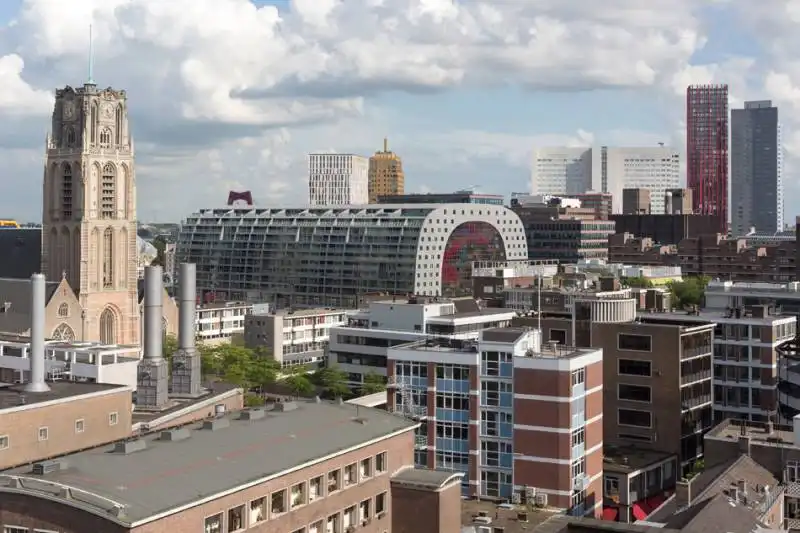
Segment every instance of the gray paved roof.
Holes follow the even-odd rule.
[[[0,383],[0,410],[26,405],[68,398],[105,390],[109,390],[124,387],[121,385],[116,385],[97,383],[62,381],[48,382],[51,390],[49,392],[37,393],[28,393],[24,391],[24,385],[13,385]]]
[[[0,332],[13,333],[24,333],[30,329],[31,303],[31,288],[30,277],[25,279],[0,278],[0,306],[7,302],[11,304],[9,309],[0,313]],[[49,302],[61,282],[46,282],[45,302]],[[0,230],[0,236],[3,232],[9,230]]]
[[[489,342],[514,343],[523,335],[528,331],[524,328],[518,328],[509,327],[505,328],[495,328],[483,330],[481,340]]]
[[[724,495],[718,493],[716,496],[707,500],[696,506],[676,515],[666,523],[666,527],[678,529],[683,533],[705,533],[715,531],[729,533],[752,533],[759,527],[767,527],[760,523],[751,510],[744,506],[734,502]]]
[[[231,426],[215,430],[201,429],[202,424],[190,424],[191,437],[177,441],[159,441],[158,435],[145,437],[147,448],[127,455],[110,452],[114,446],[106,446],[66,456],[62,460],[66,468],[41,476],[34,476],[29,468],[12,470],[3,473],[56,482],[112,500],[125,506],[125,517],[120,520],[126,523],[134,523],[219,493],[279,474],[289,469],[403,430],[410,430],[418,424],[380,410],[351,405],[325,402],[317,403],[313,401],[297,403],[297,409],[284,412],[270,411],[260,420],[241,420],[234,413],[225,418]]]
[[[2,228],[0,234],[0,278],[29,278],[34,273],[39,272],[41,260],[41,228]]]

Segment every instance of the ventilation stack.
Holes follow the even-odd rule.
[[[31,311],[30,344],[29,358],[30,362],[30,380],[24,387],[24,391],[28,393],[41,393],[51,391],[45,380],[45,350],[44,346],[45,336],[45,311],[46,305],[45,290],[45,278],[43,274],[36,273],[31,276],[31,296],[32,300]]]
[[[201,383],[202,370],[201,365],[201,359],[195,345],[196,284],[196,266],[192,263],[180,263],[178,276],[179,292],[178,298],[179,314],[178,348],[172,358],[172,366],[171,389],[173,397],[195,397],[202,394]]]
[[[158,266],[147,266],[145,270],[144,319],[143,356],[138,368],[137,391],[137,408],[160,409],[166,407],[169,401],[168,396],[168,390],[169,370],[167,362],[163,357],[163,330],[162,326],[163,314],[162,304],[163,286],[162,268]]]

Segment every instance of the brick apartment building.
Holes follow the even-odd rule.
[[[551,507],[566,509],[572,515],[600,515],[602,502],[601,491],[603,434],[602,425],[602,350],[588,348],[577,349],[564,345],[542,343],[539,331],[526,328],[498,328],[483,331],[478,342],[449,339],[431,339],[390,348],[388,404],[391,410],[419,417],[422,421],[416,437],[416,463],[421,466],[464,473],[462,492],[469,496],[545,503]]]
[[[662,245],[677,244],[683,239],[695,237],[701,235],[716,234],[718,230],[718,220],[715,216],[707,215],[679,214],[617,214],[610,217],[615,223],[616,233],[629,233],[638,238],[649,238]]]

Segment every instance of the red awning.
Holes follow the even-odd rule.
[[[645,520],[648,514],[646,510],[644,509],[641,503],[635,503],[632,507],[632,513],[636,521],[637,520]]]
[[[603,507],[602,520],[607,521],[617,521],[618,516],[619,512],[618,508],[614,507]]]

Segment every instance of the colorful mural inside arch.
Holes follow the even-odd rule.
[[[460,225],[455,229],[449,238],[445,247],[442,262],[441,282],[442,296],[449,297],[468,295],[472,293],[472,274],[471,269],[473,261],[506,261],[506,253],[502,237],[498,230],[490,224],[485,222],[469,222]]]

